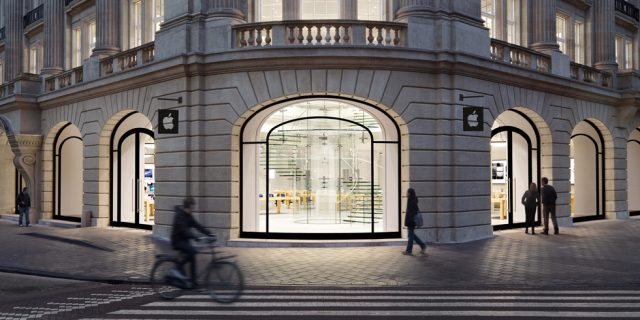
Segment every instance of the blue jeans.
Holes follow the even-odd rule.
[[[415,227],[407,227],[408,229],[408,243],[406,248],[406,252],[410,253],[412,252],[413,244],[414,240],[421,248],[421,249],[425,249],[426,245],[420,238],[415,235]]]
[[[29,217],[29,208],[27,207],[20,207],[19,210],[19,225],[23,225],[23,217],[24,217],[25,224],[24,225],[28,226],[30,224]]]

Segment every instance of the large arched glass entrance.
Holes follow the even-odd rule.
[[[53,160],[54,173],[53,178],[54,193],[53,202],[53,217],[56,219],[75,221],[79,222],[81,217],[83,201],[83,143],[78,128],[68,122],[56,135],[54,139]]]
[[[631,215],[640,215],[640,197],[636,196],[640,194],[640,128],[636,128],[631,134],[627,144],[627,176],[628,188],[627,193],[628,205],[628,209]]]
[[[155,212],[155,160],[155,149],[154,134],[151,130],[151,124],[145,116],[134,111],[126,116],[114,129],[111,140],[111,195],[111,225],[150,229],[154,222]]]
[[[523,227],[525,222],[525,209],[521,202],[521,197],[534,181],[539,189],[540,185],[540,152],[540,141],[538,131],[531,119],[522,112],[515,109],[510,109],[497,118],[492,129],[491,146],[491,218],[492,224],[496,230],[510,228]],[[538,217],[535,221],[539,221],[540,211]]]
[[[277,105],[262,111],[251,118],[243,128],[242,139],[242,180],[241,237],[291,238],[354,238],[399,237],[400,216],[399,199],[399,153],[398,128],[391,119],[379,110],[360,103],[342,100],[324,99],[306,99]]]
[[[570,179],[571,186],[570,199],[570,211],[574,221],[581,221],[604,218],[604,164],[605,160],[604,147],[604,138],[595,123],[588,120],[584,120],[575,127],[570,144],[570,168],[571,172]]]

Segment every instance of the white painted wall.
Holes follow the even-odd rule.
[[[77,139],[70,139],[65,142],[61,150],[60,176],[62,177],[60,188],[61,195],[60,202],[60,212],[62,216],[81,217],[83,202],[82,204],[83,184],[83,144],[81,140]]]
[[[633,141],[627,143],[627,172],[628,192],[627,194],[629,211],[640,211],[640,143]]]
[[[574,217],[581,216],[590,216],[596,214],[596,187],[597,183],[596,174],[596,150],[592,141],[586,137],[582,136],[578,136],[572,139],[574,147],[575,162],[575,181],[574,188],[575,192],[574,199]]]

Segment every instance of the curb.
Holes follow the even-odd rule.
[[[112,278],[97,277],[77,275],[72,275],[61,273],[47,271],[35,270],[13,267],[0,266],[0,272],[8,273],[21,274],[26,275],[61,279],[94,282],[112,284],[149,284],[149,279],[134,279],[130,278],[126,279]]]

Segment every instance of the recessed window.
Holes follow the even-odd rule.
[[[311,20],[315,19],[319,20],[326,19],[338,19],[340,15],[339,0],[302,0],[301,5],[302,19],[307,19]]]
[[[81,28],[74,28],[72,31],[72,68],[79,67],[82,63],[82,35]]]
[[[283,14],[282,0],[256,0],[256,16],[258,21],[281,21],[283,18]]]
[[[153,20],[154,31],[153,38],[155,38],[155,32],[159,31],[161,23],[164,21],[164,0],[154,0],[153,3],[153,13],[154,11]]]
[[[382,21],[386,20],[386,1],[382,0],[358,0],[357,5],[357,20],[363,20]]]
[[[556,39],[559,46],[559,50],[564,53],[568,52],[567,51],[566,40],[567,42],[567,30],[566,32],[567,21],[566,17],[565,17],[561,15],[557,15],[556,18]]]
[[[574,24],[574,61],[577,63],[584,64],[584,24],[580,21],[576,21]]]
[[[617,35],[615,41],[615,49],[616,61],[619,69],[633,69],[633,61],[634,57],[633,50],[633,43],[630,38],[623,35]]]
[[[481,16],[485,23],[485,27],[489,29],[490,37],[492,38],[496,38],[496,32],[494,24],[495,18],[495,0],[481,0]]]
[[[130,41],[130,47],[132,48],[140,46],[142,43],[142,2],[141,0],[131,1],[130,13],[131,17],[130,18],[130,26],[131,30]]]

